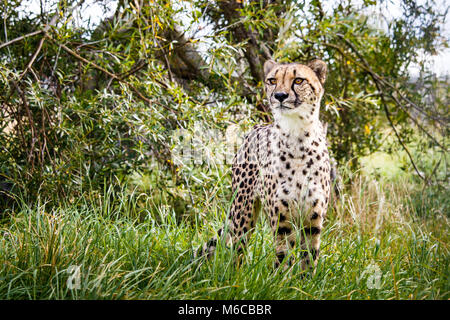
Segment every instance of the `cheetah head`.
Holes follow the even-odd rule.
[[[275,118],[286,116],[293,116],[298,117],[302,120],[310,122],[314,118],[318,118],[318,111],[324,91],[324,83],[326,78],[327,68],[326,64],[320,60],[314,60],[305,65],[298,63],[292,63],[286,64],[282,63],[278,63],[272,60],[267,60],[264,65],[265,83],[265,88],[270,107]]]

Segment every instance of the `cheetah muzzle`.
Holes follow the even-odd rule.
[[[225,227],[218,231],[218,237],[226,237],[227,243],[239,244],[239,248],[246,244],[255,226],[260,207],[267,213],[274,236],[277,261],[276,265],[280,265],[291,247],[301,246],[300,266],[304,270],[316,265],[319,254],[320,238],[330,196],[330,161],[324,129],[319,119],[319,109],[324,90],[327,68],[323,61],[315,60],[305,65],[297,63],[283,64],[270,60],[264,64],[266,94],[274,119],[274,123],[266,126],[256,125],[250,133],[244,137],[244,141],[233,161],[232,170],[232,188],[234,197]],[[217,244],[217,237],[213,237],[202,247],[201,254],[209,256],[213,253]]]

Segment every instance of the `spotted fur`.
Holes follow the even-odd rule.
[[[275,248],[278,265],[286,258],[289,248],[298,245],[303,251],[300,263],[303,269],[316,264],[320,249],[320,238],[330,196],[330,179],[331,173],[330,160],[326,140],[326,131],[319,120],[319,112],[320,102],[323,95],[327,68],[324,62],[315,60],[306,65],[296,63],[282,64],[269,60],[264,64],[265,78],[265,90],[274,118],[274,123],[266,126],[258,125],[246,136],[241,147],[235,156],[232,167],[232,188],[234,196],[230,212],[225,227],[219,230],[218,235],[226,238],[228,243],[245,245],[254,228],[261,207],[268,214],[268,218],[275,240]],[[218,239],[213,237],[202,249],[202,253],[209,256],[213,253]]]

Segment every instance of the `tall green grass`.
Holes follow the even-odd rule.
[[[303,274],[295,263],[290,269],[275,269],[271,233],[262,217],[246,251],[238,260],[237,254],[221,243],[215,256],[208,261],[194,258],[193,252],[221,226],[228,209],[227,203],[205,208],[205,218],[180,219],[169,206],[163,205],[146,209],[139,206],[141,194],[130,195],[124,190],[121,195],[113,197],[107,192],[95,204],[83,198],[76,202],[49,209],[43,202],[31,207],[25,204],[2,225],[0,243],[0,299],[446,299],[450,298],[449,267],[449,226],[447,214],[438,213],[428,216],[423,214],[427,208],[415,206],[415,191],[408,182],[379,182],[358,176],[353,178],[348,189],[328,212],[328,220],[322,236],[321,253],[316,272]],[[79,284],[76,280],[75,268],[79,268]],[[430,206],[434,201],[422,201]],[[294,249],[292,255],[300,254]]]

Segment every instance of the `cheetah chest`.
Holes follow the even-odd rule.
[[[265,186],[264,194],[269,203],[280,202],[292,212],[293,211],[300,213],[307,212],[318,204],[326,204],[329,193],[330,175],[329,173],[330,169],[328,153],[316,151],[315,152],[305,153],[290,157],[281,156],[273,158],[271,162],[272,166],[264,171],[268,173],[262,175],[262,177],[271,177],[271,179],[261,185]],[[293,155],[284,151],[284,154]]]

